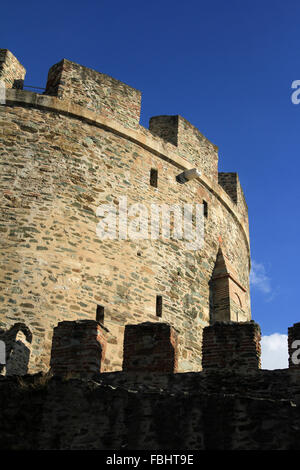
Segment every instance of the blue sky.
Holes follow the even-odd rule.
[[[164,0],[147,2],[135,1],[64,1],[57,4],[37,1],[21,2],[17,0],[12,4],[5,2],[1,7],[0,47],[10,49],[27,69],[26,85],[45,86],[48,69],[64,57],[112,76],[143,91],[141,124],[148,126],[149,117],[161,114],[179,114],[186,118],[219,147],[219,171],[237,171],[243,186],[249,208],[251,247],[253,265],[252,284],[252,316],[261,326],[264,336],[276,333],[286,335],[288,326],[300,320],[298,304],[298,259],[299,204],[300,106],[291,102],[292,82],[300,78],[300,41],[299,26],[300,4],[297,0],[191,1]]]

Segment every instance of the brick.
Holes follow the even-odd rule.
[[[126,325],[124,339],[123,371],[136,373],[143,372],[147,372],[168,373],[177,372],[178,366],[178,339],[176,330],[168,324],[164,323],[155,323],[145,322],[137,325]],[[135,349],[132,349],[131,344],[135,342]]]
[[[80,321],[64,321],[59,323],[54,329],[50,364],[51,370],[55,375],[63,375],[72,374],[82,376],[98,374],[103,371],[107,341],[106,337],[107,329],[101,324],[92,320],[82,320]]]
[[[216,322],[211,326],[205,327],[203,333],[202,356],[202,364],[203,370],[208,370],[225,369],[233,372],[237,371],[246,373],[260,369],[260,359],[261,351],[260,344],[261,334],[259,325],[252,321],[250,322]]]

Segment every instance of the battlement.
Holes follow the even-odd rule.
[[[149,130],[139,124],[141,99],[139,91],[109,76],[64,59],[51,67],[44,93],[36,93],[14,87],[21,74],[11,53],[4,52],[0,81],[8,80],[8,88],[3,89],[0,110],[1,183],[2,237],[5,249],[0,252],[3,271],[4,299],[1,318],[3,328],[9,329],[13,322],[26,322],[33,333],[29,371],[49,370],[52,330],[58,322],[78,320],[94,321],[96,312],[104,310],[105,324],[109,330],[106,355],[99,357],[98,363],[104,371],[119,371],[123,365],[123,338],[126,325],[163,319],[181,334],[174,368],[180,372],[201,369],[201,345],[203,328],[216,320],[246,321],[251,319],[249,283],[249,266],[250,252],[247,214],[240,203],[240,187],[236,177],[219,178],[223,186],[218,183],[218,149],[182,116],[158,116],[150,118]],[[203,204],[204,245],[198,250],[190,249],[182,238],[175,234],[172,213],[170,219],[171,237],[165,239],[161,224],[159,237],[133,240],[130,233],[131,209],[137,202],[144,205],[150,217],[153,204],[161,208],[159,218],[163,217],[164,207],[185,209],[185,204]],[[124,195],[127,199],[128,219],[125,240],[120,238],[119,222],[115,239],[103,239],[98,232],[100,222],[98,208],[112,204],[118,217]],[[220,244],[229,270],[221,277],[217,276],[217,251]],[[166,367],[172,368],[172,350],[171,346]],[[83,353],[81,365],[77,364],[79,370],[86,360]],[[161,309],[157,308],[157,299],[161,299]],[[71,342],[66,349],[73,347]]]
[[[217,180],[218,170],[218,148],[213,144],[194,126],[181,116],[177,115],[178,116],[157,116],[150,118],[149,125],[149,129],[153,134],[158,136],[177,147],[178,154],[184,157],[188,155],[191,163],[197,167],[212,180]]]
[[[250,322],[217,322],[208,327],[204,328],[203,339],[203,370],[211,370],[226,369],[234,372],[243,371],[249,373],[260,368],[260,363],[261,349],[260,347],[261,333],[259,325],[252,321]]]
[[[242,214],[244,214],[244,218],[248,212],[248,208],[245,199],[244,195],[239,179],[237,172],[218,172],[218,181],[219,185],[223,188],[237,206]]]
[[[1,445],[4,450],[69,450],[123,450],[136,449],[195,450],[299,450],[300,411],[300,369],[298,364],[279,370],[261,370],[260,365],[260,328],[255,322],[218,322],[204,329],[203,348],[203,370],[195,373],[174,373],[177,344],[170,325],[162,323],[148,323],[127,326],[129,343],[124,344],[126,366],[122,371],[102,374],[100,370],[105,344],[105,333],[102,325],[96,322],[61,322],[56,329],[61,333],[53,339],[52,373],[17,376],[0,377],[0,421],[6,424],[0,430]],[[299,323],[288,330],[292,349],[296,352],[292,343],[299,340]],[[290,358],[291,363],[295,363],[295,357]]]
[[[99,114],[108,119],[114,120],[123,126],[129,128],[138,129],[139,125],[141,106],[141,92],[107,75],[65,59],[50,67],[44,95],[57,97],[62,101],[67,101]],[[194,126],[181,116],[155,116],[150,119],[149,130],[151,134],[176,147],[177,154],[181,156],[200,169],[205,176],[212,180],[217,181],[218,169],[218,158],[217,147],[213,144]],[[8,88],[21,88],[25,75],[25,69],[14,56],[11,52],[1,48],[0,53],[1,66],[0,71],[0,79],[4,80]]]
[[[80,377],[90,377],[105,372],[105,359],[109,330],[97,321],[91,320],[60,321],[54,330],[51,355],[50,370],[54,375],[63,376],[70,374]],[[235,322],[231,321],[216,321],[211,325],[204,328],[202,346],[202,368],[204,372],[227,371],[231,373],[237,373],[250,374],[257,371],[261,368],[261,333],[260,326],[254,321]],[[152,374],[176,374],[178,370],[178,356],[180,337],[180,332],[166,322],[142,322],[144,323],[126,325],[123,343],[123,373],[130,374],[142,374],[152,376]],[[23,358],[20,352],[19,342],[16,333],[21,329],[31,343],[32,336],[27,326],[23,324],[15,324],[8,332],[2,331],[0,335],[9,345],[10,361],[16,355],[20,363],[17,373],[22,376],[26,371],[25,362],[29,360],[30,351],[23,349]],[[289,369],[300,371],[300,322],[288,328],[289,360]],[[16,373],[14,369],[8,368],[4,375],[12,375]]]
[[[25,68],[23,66],[13,54],[7,49],[0,49],[0,81],[4,82],[6,88],[22,88],[26,72]]]
[[[140,119],[141,99],[141,92],[109,76],[67,60],[64,59],[51,67],[49,71],[48,76],[45,94],[57,97],[62,100],[69,100],[90,110],[101,113],[105,117],[116,120],[126,127],[137,127]]]

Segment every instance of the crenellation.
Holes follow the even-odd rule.
[[[67,60],[64,59],[51,67],[49,71],[48,76],[45,95],[56,96],[61,100],[68,100],[87,109],[101,114],[108,119],[113,119],[119,122],[125,127],[134,128],[138,126],[140,118],[141,100],[141,92],[109,76]]]
[[[7,450],[169,449],[222,450],[299,449],[300,410],[300,322],[288,329],[289,369],[275,371],[261,370],[260,326],[251,320],[249,281],[250,251],[247,206],[237,173],[218,173],[218,149],[182,116],[156,116],[151,118],[148,130],[140,125],[141,92],[111,77],[65,59],[50,67],[45,94],[22,91],[25,69],[9,50],[0,49],[0,84],[6,87],[0,98],[0,202],[1,206],[0,275],[0,423],[0,448]],[[98,231],[104,205],[110,214],[120,215],[121,207],[136,208],[137,203],[143,206],[143,222],[153,209],[178,208],[204,204],[204,244],[192,249],[173,232],[168,236],[136,238],[128,236],[132,213],[123,214],[115,235],[101,238]]]
[[[75,321],[62,321],[55,327],[52,342],[50,366],[51,374],[64,376],[62,375],[92,376],[105,370],[104,366],[107,341],[107,334],[108,330],[99,322],[91,320],[80,320]]]
[[[0,82],[3,81],[6,88],[16,88],[21,89],[23,88],[23,84],[25,77],[26,71],[22,64],[18,60],[9,50],[5,49],[0,49]]]
[[[221,238],[223,254],[229,259],[232,269],[227,280],[228,309],[230,320],[250,320],[249,264],[250,256],[247,218],[218,183],[217,168],[218,161],[217,150],[197,129],[180,116],[152,118],[149,131],[139,125],[140,92],[112,78],[64,59],[50,69],[46,95],[12,89],[7,91],[5,104],[0,106],[1,189],[2,225],[1,275],[3,303],[0,323],[7,329],[16,321],[24,321],[33,332],[32,351],[29,364],[29,373],[48,370],[51,352],[52,331],[59,321],[95,320],[98,306],[105,307],[105,325],[108,329],[106,354],[103,362],[106,371],[122,370],[124,332],[126,325],[160,320],[181,332],[178,344],[178,372],[201,370],[201,349],[203,328],[210,324],[214,315],[212,278]],[[136,240],[111,239],[100,240],[96,231],[99,220],[97,208],[110,203],[117,212],[125,195],[128,208],[139,202],[151,213],[152,203],[159,207],[206,203],[203,247],[196,250],[187,249],[185,240],[174,237]],[[163,124],[178,136],[177,146],[158,130]],[[178,175],[193,169],[195,175],[183,184],[178,181]],[[161,309],[157,307],[157,296],[161,296]],[[110,110],[108,115],[101,105]]]
[[[234,172],[224,173],[226,172],[218,172],[218,181],[219,185],[223,188],[237,206],[240,213],[246,226],[248,222],[248,209],[245,198],[239,179],[238,174]]]
[[[150,117],[149,126],[149,130],[155,135],[177,147],[177,153],[185,158],[194,166],[198,169],[208,178],[212,180],[216,180],[218,172],[218,148],[213,144],[195,127],[181,116],[163,116]]]
[[[124,339],[123,368],[123,372],[146,373],[176,373],[178,369],[178,334],[173,327],[165,323],[157,323],[146,322],[135,325],[126,325]]]
[[[260,345],[261,335],[261,331],[259,325],[253,321],[249,322],[229,322],[224,321],[220,322],[215,322],[214,324],[204,328],[203,335],[203,371],[221,369],[233,372],[242,372],[248,374],[260,368],[260,361],[261,349]]]

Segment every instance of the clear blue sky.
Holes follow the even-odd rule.
[[[249,209],[252,260],[254,260],[255,276],[252,288],[252,317],[261,325],[263,334],[286,333],[288,326],[300,320],[299,301],[299,259],[298,238],[299,234],[300,106],[291,103],[291,82],[300,78],[300,2],[296,0],[255,0],[179,1],[175,0],[129,1],[67,1],[61,2],[17,1],[4,2],[1,7],[0,47],[10,49],[27,69],[26,85],[45,86],[48,68],[63,57],[112,76],[142,91],[142,125],[148,126],[149,117],[161,114],[179,114],[186,118],[219,147],[219,171],[237,171],[244,189]]]

